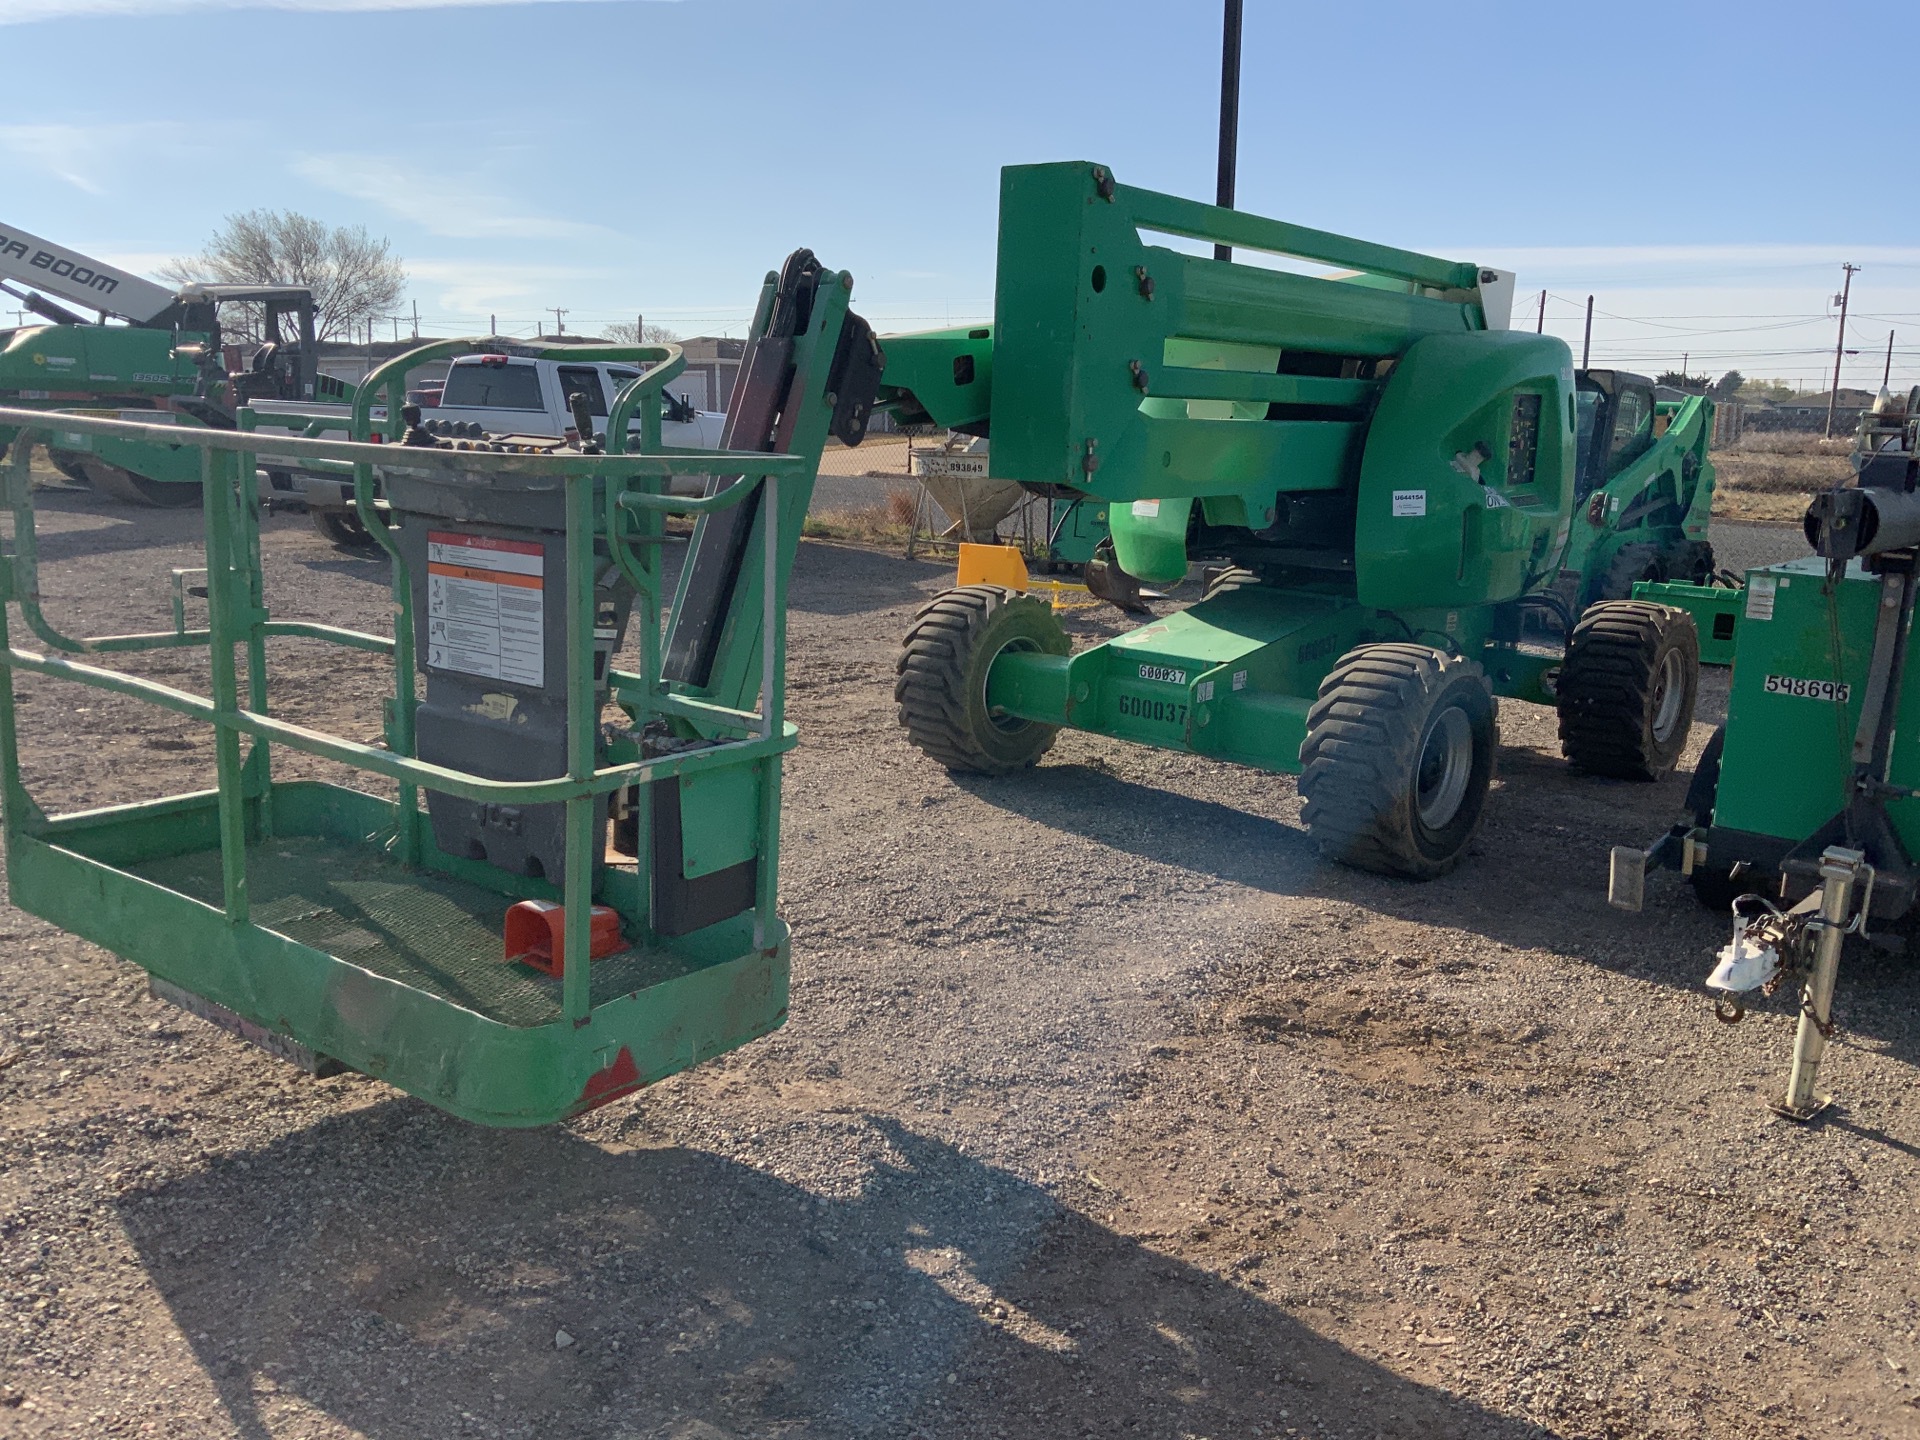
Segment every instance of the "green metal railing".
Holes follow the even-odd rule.
[[[58,655],[15,647],[0,602],[0,764],[5,767],[5,827],[57,835],[61,820],[41,818],[20,780],[13,677],[17,671],[87,685],[214,726],[224,909],[230,924],[248,924],[247,833],[271,834],[271,746],[280,745],[392,781],[399,787],[395,857],[409,866],[424,862],[422,787],[477,802],[566,805],[562,1006],[567,1017],[584,1024],[590,1010],[589,919],[592,902],[595,797],[624,787],[659,780],[740,764],[771,763],[795,742],[782,703],[785,591],[777,552],[780,479],[810,480],[815,465],[805,457],[722,451],[625,454],[627,422],[639,411],[643,452],[659,431],[660,390],[680,369],[677,347],[568,348],[562,356],[658,361],[653,371],[622,388],[609,416],[608,455],[510,454],[406,447],[303,435],[161,427],[68,414],[58,416],[58,429],[125,440],[193,444],[202,450],[208,620],[204,629],[185,626],[184,571],[175,571],[172,630],[81,638],[61,632],[44,614],[28,456],[53,427],[43,413],[0,408],[0,425],[21,430],[5,481],[14,540],[0,577],[0,600],[16,604],[28,629]],[[373,502],[379,474],[401,471],[447,476],[490,476],[551,483],[564,491],[567,574],[567,762],[565,775],[530,781],[500,781],[424,761],[415,755],[415,658],[412,589],[407,564]],[[661,591],[658,551],[665,516],[710,514],[756,494],[764,510],[763,667],[757,713],[671,693],[659,678]],[[392,638],[324,624],[271,619],[264,600],[253,473],[259,458],[353,473],[360,516],[394,563]],[[277,638],[307,639],[392,657],[394,688],[383,748],[332,735],[268,714],[266,644]],[[595,761],[599,702],[594,675],[595,542],[603,542],[642,598],[641,673],[608,672],[609,692],[644,724],[649,716],[674,717],[715,741],[705,748],[602,766]],[[71,658],[201,647],[211,651],[209,696]],[[761,884],[755,911],[755,944],[764,947],[773,924],[777,785],[769,783],[760,819]],[[352,424],[364,434],[373,397],[424,361],[478,346],[470,341],[425,347],[378,369],[360,389]],[[675,474],[743,476],[711,497],[677,497],[664,492]],[[246,647],[246,692],[243,698],[234,650]]]

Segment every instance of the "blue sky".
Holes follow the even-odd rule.
[[[1108,162],[1126,182],[1211,198],[1220,12],[1216,0],[972,0],[965,4],[745,0],[572,0],[458,5],[423,0],[0,0],[0,64],[10,101],[0,131],[1,220],[142,270],[197,247],[226,212],[289,207],[387,235],[407,262],[422,316],[433,331],[532,330],[546,306],[566,307],[568,329],[589,330],[639,311],[688,333],[742,328],[760,274],[801,243],[856,275],[858,302],[885,329],[971,320],[990,311],[998,167],[1070,157]],[[1915,53],[1920,7],[1889,4],[1322,4],[1248,0],[1239,201],[1244,209],[1518,271],[1521,297],[1549,290],[1549,325],[1577,343],[1584,295],[1597,294],[1596,359],[1657,369],[1691,352],[1695,368],[1809,378],[1829,364],[1840,261],[1858,262],[1848,381],[1877,383],[1888,329],[1912,333],[1896,350],[1895,379],[1920,380],[1920,203],[1903,177],[1918,137],[1901,89],[1874,60]]]

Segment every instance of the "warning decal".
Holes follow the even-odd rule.
[[[544,685],[544,554],[539,544],[448,532],[428,532],[428,666],[537,687]]]

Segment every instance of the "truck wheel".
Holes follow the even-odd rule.
[[[1034,652],[1063,656],[1070,653],[1070,643],[1048,604],[1003,587],[976,584],[945,592],[918,611],[905,637],[897,668],[896,696],[898,718],[912,744],[953,772],[1000,775],[1033,765],[1053,743],[1059,727],[996,714],[987,702],[987,679],[993,662],[1004,652]]]
[[[1478,826],[1493,773],[1497,739],[1496,704],[1481,666],[1417,644],[1369,644],[1349,651],[1321,683],[1300,753],[1305,825],[1324,855],[1357,868],[1416,879],[1432,879],[1453,870]]]
[[[1641,601],[1605,601],[1587,608],[1569,640],[1557,687],[1559,730],[1564,755],[1576,768],[1611,778],[1653,781],[1671,773],[1686,743],[1693,714],[1699,665],[1697,632],[1691,617],[1682,610]]]
[[[378,543],[368,532],[355,511],[309,506],[309,514],[316,531],[330,542],[343,548],[358,551],[370,551],[379,548]]]
[[[1583,608],[1605,601],[1631,600],[1633,584],[1641,581],[1660,582],[1668,578],[1668,571],[1663,567],[1661,547],[1649,542],[1633,542],[1621,546],[1606,569],[1594,579],[1583,599]]]

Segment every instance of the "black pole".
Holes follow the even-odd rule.
[[[1224,208],[1233,208],[1235,200],[1243,0],[1224,0],[1224,11],[1218,164],[1216,204]],[[1232,246],[1216,243],[1214,250],[1215,260],[1232,260]]]

